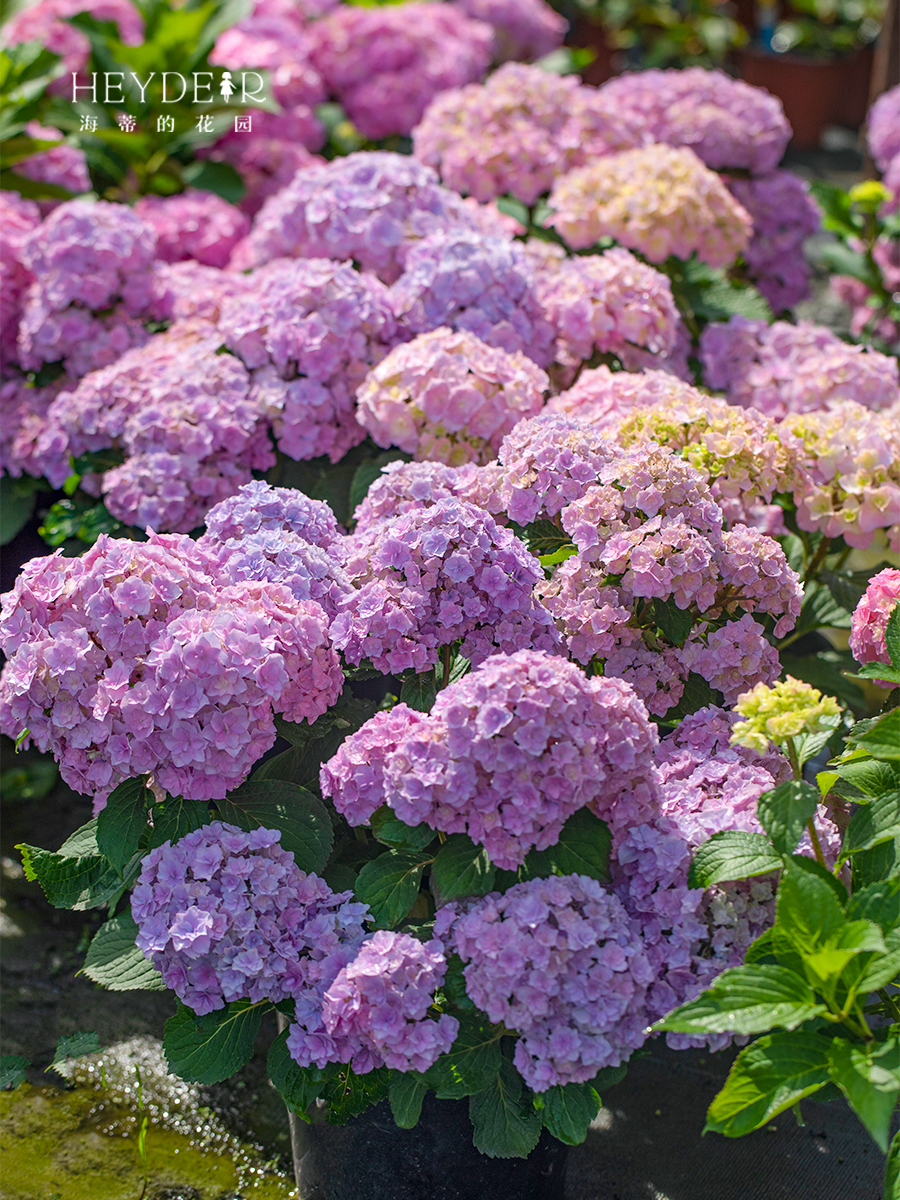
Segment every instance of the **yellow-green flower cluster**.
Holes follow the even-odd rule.
[[[734,726],[730,739],[732,744],[739,744],[763,753],[769,750],[771,742],[782,748],[790,739],[802,734],[814,734],[829,728],[832,722],[828,719],[839,717],[841,710],[837,700],[829,696],[825,696],[817,689],[788,675],[784,680],[771,686],[761,683],[739,697],[734,709],[744,720]]]

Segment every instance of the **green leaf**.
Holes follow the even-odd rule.
[[[577,548],[573,545],[569,545],[561,547],[552,553],[540,556],[538,560],[542,568],[552,567],[567,560],[572,557],[577,553]]]
[[[21,853],[26,879],[39,881],[49,903],[54,907],[81,910],[100,906],[110,900],[120,889],[122,882],[120,874],[100,855],[71,856],[61,852],[56,854],[22,843],[16,847]]]
[[[795,627],[793,632],[794,636],[822,628],[850,628],[852,613],[837,601],[831,591],[825,584],[810,580],[804,587],[804,601]]]
[[[757,875],[767,874],[780,869],[783,864],[782,858],[763,835],[741,831],[723,831],[714,835],[700,847],[694,856],[689,873],[688,886],[694,888],[707,888],[715,883],[723,881],[734,881]]]
[[[277,732],[294,746],[309,747],[318,742],[326,742],[332,734],[340,735],[335,744],[335,749],[342,739],[358,729],[375,714],[376,706],[373,701],[355,697],[349,686],[345,686],[336,703],[311,724],[289,722],[279,715],[275,717]],[[322,757],[328,757],[335,751],[330,751]]]
[[[886,947],[880,928],[873,922],[862,920],[846,923],[840,931],[817,949],[803,954],[803,968],[817,985],[824,986],[841,976],[852,960],[859,958],[857,965],[861,973],[867,963],[871,963],[870,954],[885,956]]]
[[[694,624],[694,618],[690,611],[680,609],[673,600],[662,600],[658,598],[653,600],[653,615],[657,626],[669,641],[678,646],[683,646]]]
[[[900,788],[892,791],[873,796],[869,803],[857,807],[847,829],[840,857],[844,859],[855,853],[873,848],[883,842],[892,841],[900,835]]]
[[[208,803],[175,797],[167,796],[162,803],[154,803],[152,810],[153,825],[149,837],[149,848],[155,848],[168,841],[174,844],[190,833],[210,823],[213,818]]]
[[[495,870],[483,846],[473,843],[466,834],[452,834],[438,851],[432,867],[431,880],[437,905],[465,897],[485,895],[494,885]]]
[[[225,800],[216,802],[223,820],[249,832],[259,827],[281,831],[281,847],[293,854],[297,865],[302,871],[319,873],[326,866],[333,844],[333,829],[327,809],[319,799],[298,785],[279,780],[247,782],[229,794]]]
[[[350,1068],[341,1064],[331,1064],[325,1070],[326,1082],[322,1090],[322,1097],[327,1103],[327,1119],[330,1124],[343,1124],[349,1118],[357,1115],[388,1097],[390,1073],[386,1068],[380,1068],[359,1076]]]
[[[125,780],[114,789],[97,818],[97,843],[101,853],[105,855],[120,873],[138,849],[147,821],[147,802],[149,794],[143,778]]]
[[[53,1060],[45,1070],[55,1069],[63,1065],[70,1058],[78,1058],[88,1054],[99,1052],[101,1048],[99,1038],[96,1032],[81,1032],[59,1038],[56,1047]]]
[[[840,1088],[851,1107],[867,1129],[884,1154],[888,1151],[891,1119],[900,1091],[900,1050],[896,1037],[876,1048],[856,1045],[843,1038],[834,1038],[828,1054],[831,1076]]]
[[[895,669],[900,669],[900,602],[893,607],[887,622],[885,630],[885,644],[891,663]]]
[[[397,1126],[406,1129],[414,1128],[418,1122],[427,1088],[421,1076],[413,1072],[402,1073],[392,1072],[389,1088],[389,1099],[392,1113]]]
[[[290,1030],[286,1028],[277,1035],[268,1052],[267,1067],[271,1081],[289,1110],[307,1120],[306,1111],[319,1095],[322,1089],[323,1073],[317,1069],[300,1067],[291,1057],[287,1049],[286,1043]]]
[[[131,914],[127,913],[114,917],[100,928],[90,944],[82,972],[96,983],[111,991],[146,990],[165,991],[165,984],[159,971],[135,944],[138,928]]]
[[[676,705],[668,709],[664,717],[665,723],[673,723],[685,718],[702,708],[719,703],[721,698],[702,677],[692,672],[686,680],[681,698]]]
[[[803,1098],[816,1092],[829,1081],[828,1040],[816,1034],[799,1031],[774,1033],[764,1036],[742,1050],[735,1061],[724,1086],[713,1101],[708,1111],[705,1131],[717,1132],[729,1137],[739,1137],[751,1132]]]
[[[876,758],[892,760],[900,759],[900,706],[879,719],[874,726],[861,735],[857,740],[851,732],[855,744],[866,750]]]
[[[459,1013],[460,1028],[450,1052],[440,1056],[425,1075],[428,1086],[432,1087],[439,1099],[458,1099],[483,1091],[501,1071],[502,1056],[500,1046],[501,1028],[491,1025],[485,1016],[479,1013]]]
[[[400,702],[417,711],[429,712],[435,700],[437,688],[434,670],[405,678],[402,684],[400,696]]]
[[[72,198],[73,193],[61,186],[28,178],[8,169],[0,170],[0,189],[17,192],[25,198],[35,200],[68,200]]]
[[[512,1064],[507,1059],[501,1059],[501,1068],[489,1087],[470,1097],[469,1111],[474,1129],[473,1142],[479,1152],[491,1158],[525,1158],[535,1147],[540,1137],[542,1123],[540,1116],[531,1105],[523,1104],[521,1079]]]
[[[528,854],[526,861],[529,870],[536,876],[582,874],[603,881],[609,880],[609,860],[612,838],[608,825],[586,808],[582,808],[572,815],[564,825],[557,843],[546,850]]]
[[[61,856],[76,857],[99,854],[99,848],[97,840],[97,832],[98,818],[93,818],[84,825],[80,827],[63,843],[58,852]]]
[[[196,160],[184,168],[183,175],[185,183],[194,188],[211,192],[220,196],[231,204],[237,204],[243,197],[246,190],[243,180],[237,171],[229,163],[209,160]]]
[[[842,720],[841,714],[820,716],[818,724],[822,727],[818,731],[798,734],[791,739],[798,762],[801,767],[817,755],[822,748],[827,744],[841,724]]]
[[[846,910],[848,919],[873,921],[880,926],[884,933],[888,933],[900,924],[900,878],[875,882],[862,889],[853,892],[848,902]]]
[[[373,923],[380,928],[392,928],[408,914],[418,895],[425,865],[432,860],[427,854],[392,850],[380,855],[364,865],[356,879],[356,898],[370,906]]]
[[[800,868],[792,860],[782,873],[777,895],[776,924],[801,955],[812,953],[839,933],[846,919],[841,906],[828,883],[816,875]]]
[[[28,1059],[22,1056],[13,1055],[0,1056],[0,1090],[16,1087],[25,1080],[25,1070],[30,1064]]]
[[[227,1007],[199,1017],[190,1009],[179,1003],[176,1014],[166,1022],[162,1047],[170,1070],[186,1081],[210,1084],[228,1079],[251,1058],[263,1011],[265,1006],[242,1001],[234,1002]]]
[[[818,789],[803,781],[789,780],[779,785],[773,790],[762,795],[758,803],[757,816],[777,851],[788,855],[795,849],[806,827],[807,820],[815,815],[818,806],[819,796]]]
[[[889,984],[896,986],[900,977],[900,930],[895,928],[884,936],[884,952],[864,959],[861,954],[857,961],[859,965],[859,979],[847,979],[853,968],[845,972],[841,983],[852,986],[857,993],[865,995]]]
[[[36,503],[36,491],[40,485],[38,481],[26,476],[19,479],[14,479],[5,473],[0,479],[0,545],[5,545],[12,540],[27,523],[31,517]]]
[[[513,532],[526,542],[529,552],[539,559],[553,554],[571,544],[571,537],[551,520],[538,520],[523,528],[512,525]]]
[[[387,805],[383,805],[370,817],[370,824],[374,835],[377,840],[394,849],[416,851],[425,849],[437,836],[437,831],[424,823],[411,827],[402,822]]]
[[[892,789],[900,788],[900,763],[871,758],[867,756],[842,761],[836,766],[840,777],[867,795],[876,796]]]
[[[853,885],[855,889],[863,888],[872,883],[894,878],[900,876],[900,836],[892,841],[881,843],[870,850],[854,854],[851,859]]]
[[[590,1124],[596,1117],[602,1106],[602,1101],[592,1082],[585,1082],[552,1087],[542,1094],[543,1107],[540,1112],[542,1121],[552,1136],[568,1145],[579,1145],[585,1141]]]
[[[885,1173],[885,1182],[882,1200],[900,1200],[900,1130],[894,1136],[890,1144]]]
[[[776,1027],[790,1029],[827,1010],[823,1005],[816,1003],[815,995],[807,982],[793,971],[777,965],[761,964],[728,969],[722,972],[708,989],[695,999],[682,1005],[653,1026],[654,1030],[704,1034],[729,1032],[742,1035],[765,1032]]]
[[[835,697],[853,711],[861,711],[865,706],[865,699],[862,691],[845,672],[844,667],[853,667],[849,652],[823,651],[808,655],[794,655],[787,651],[781,653],[782,666],[785,673],[812,685],[824,693]]]

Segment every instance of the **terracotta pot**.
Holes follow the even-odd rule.
[[[817,61],[787,54],[774,54],[751,47],[738,51],[741,78],[752,85],[762,87],[780,98],[793,131],[792,146],[805,149],[818,147],[825,127],[833,122],[836,96],[844,85],[844,63],[840,60]]]
[[[572,47],[583,47],[593,49],[596,55],[593,61],[580,72],[583,82],[593,86],[598,86],[621,71],[617,61],[620,56],[619,52],[608,43],[604,27],[582,18],[574,22],[566,39],[566,44]]]

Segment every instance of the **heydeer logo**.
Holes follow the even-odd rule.
[[[191,92],[190,102],[194,104],[211,104],[219,99],[216,90],[227,104],[235,96],[234,104],[261,104],[267,102],[264,94],[265,80],[257,71],[224,72],[215,90],[215,73],[209,71],[193,72],[189,77],[177,72],[166,71],[159,73],[151,72],[145,80],[133,72],[93,72],[90,83],[79,82],[79,74],[72,72],[72,103],[89,99],[93,103],[120,105],[127,103],[127,93],[138,94],[142,103],[146,103],[149,90],[152,86],[162,104],[182,103]]]

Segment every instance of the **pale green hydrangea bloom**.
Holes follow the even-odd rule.
[[[789,740],[802,734],[814,734],[828,729],[841,710],[837,700],[829,696],[823,696],[819,690],[788,675],[785,680],[770,686],[762,683],[740,696],[734,708],[744,720],[735,724],[730,741],[765,753],[771,742],[782,748]]]

